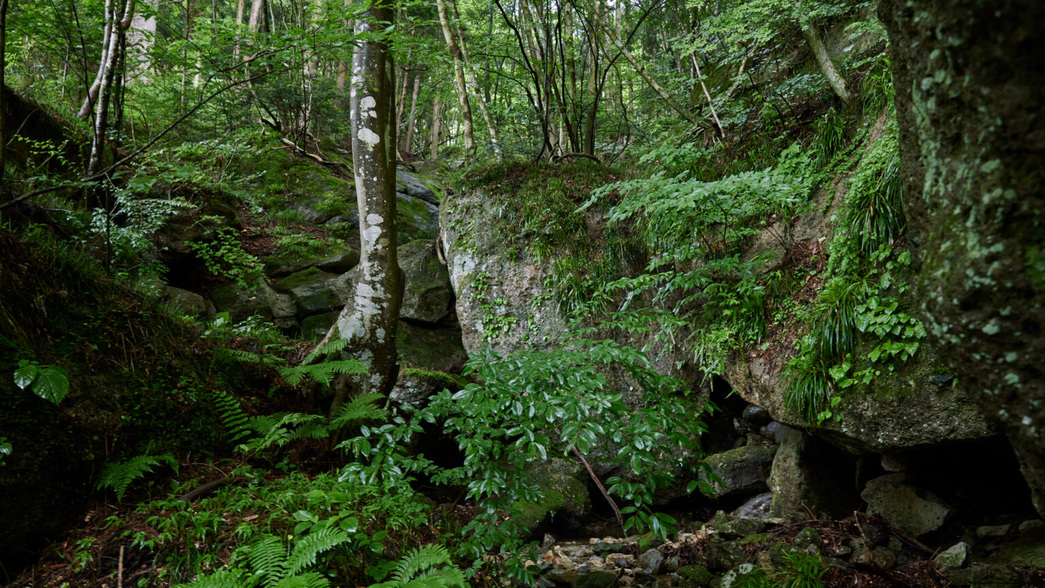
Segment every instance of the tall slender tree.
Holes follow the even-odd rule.
[[[348,340],[347,351],[366,366],[368,373],[341,379],[335,387],[334,414],[350,393],[389,393],[397,377],[396,335],[404,281],[397,260],[395,170],[396,149],[394,65],[389,40],[378,33],[391,26],[395,15],[390,0],[374,1],[364,16],[357,21],[355,32],[360,40],[353,57],[350,95],[353,161],[361,240],[361,260],[354,277],[352,298],[339,315],[336,325],[340,337]]]

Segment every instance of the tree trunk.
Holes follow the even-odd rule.
[[[486,100],[480,90],[477,78],[473,69],[463,31],[460,25],[461,19],[457,7],[456,0],[448,0],[456,23],[455,29],[459,44],[468,86],[472,89],[487,127],[493,151],[496,157],[501,158],[502,154],[499,143],[497,128],[487,106]]]
[[[413,150],[412,148],[413,136],[415,128],[415,121],[416,109],[419,93],[421,77],[419,75],[414,78],[414,84],[411,101],[411,105],[406,128],[405,138],[402,144],[401,151],[405,152],[412,159]]]
[[[830,57],[816,28],[809,22],[808,18],[802,17],[800,21],[802,32],[830,86],[836,95],[845,103],[850,103],[851,97],[846,87],[844,79],[837,71]]]
[[[440,110],[441,104],[440,100],[437,96],[433,102],[432,124],[431,131],[430,158],[433,160],[437,159],[440,142],[441,122],[441,114]]]
[[[100,168],[104,150],[104,146],[108,123],[108,110],[112,88],[119,60],[119,47],[133,16],[134,0],[126,0],[126,4],[122,5],[115,0],[109,0],[106,5],[107,17],[107,28],[110,32],[108,39],[108,45],[103,52],[105,59],[102,64],[101,75],[98,85],[98,91],[95,109],[94,132],[87,170],[88,177],[94,176]]]
[[[396,131],[394,124],[394,63],[387,38],[375,35],[358,46],[353,58],[350,98],[351,110],[353,160],[361,240],[361,259],[353,281],[353,296],[336,321],[339,336],[348,341],[347,351],[366,366],[368,373],[339,379],[335,386],[335,400],[330,411],[333,417],[350,393],[390,393],[397,377],[396,336],[404,279],[397,260],[396,205],[395,179]],[[356,36],[368,35],[384,30],[391,25],[394,15],[390,0],[377,0],[356,24]]]
[[[473,153],[475,148],[471,108],[465,80],[460,50],[452,31],[445,0],[437,0],[437,8],[442,31],[452,57],[454,72],[455,87],[461,112],[460,122],[463,124],[464,145],[466,152]]]

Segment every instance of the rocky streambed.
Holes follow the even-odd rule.
[[[1045,586],[1045,553],[1039,547],[1045,538],[1045,523],[1039,520],[967,529],[965,536],[945,547],[932,547],[876,516],[858,513],[842,520],[810,520],[788,524],[773,518],[744,518],[720,512],[712,520],[659,542],[651,535],[560,541],[546,534],[535,559],[526,562],[537,575],[537,586],[544,588],[587,588],[619,586],[681,586],[725,588],[731,586],[817,586],[859,586]]]

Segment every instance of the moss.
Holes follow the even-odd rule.
[[[434,371],[412,368],[407,368],[401,371],[401,377],[417,379],[422,380],[431,385],[436,389],[446,389],[452,391],[458,391],[468,384],[468,380],[461,376],[438,371]]]
[[[294,289],[326,279],[332,279],[334,276],[321,271],[315,267],[311,267],[304,270],[299,271],[277,281],[273,285],[274,289],[283,292],[288,292]]]

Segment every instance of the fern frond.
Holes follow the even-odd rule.
[[[432,570],[403,585],[402,588],[466,588],[468,585],[464,575],[461,570],[455,567],[449,567],[439,570]]]
[[[263,576],[265,585],[273,584],[287,576],[286,569],[286,548],[280,539],[272,535],[268,535],[257,542],[252,544],[246,548],[246,555],[255,575]]]
[[[286,563],[286,573],[287,577],[294,576],[303,569],[315,564],[318,555],[322,553],[349,541],[349,536],[342,530],[338,528],[327,528],[309,534],[297,541],[291,554]]]
[[[419,574],[442,565],[452,565],[450,554],[444,546],[435,544],[429,544],[417,548],[411,552],[399,562],[393,575],[394,580],[404,585],[416,579]]]
[[[258,363],[271,366],[285,364],[286,360],[275,355],[261,353],[261,354],[239,349],[220,348],[215,351],[215,358],[225,358],[241,362]]]
[[[361,374],[366,372],[366,368],[361,362],[354,360],[336,360],[321,363],[308,365],[304,364],[280,369],[280,374],[289,385],[298,386],[306,376],[323,385],[329,385],[335,376],[339,374]]]
[[[214,389],[213,394],[213,403],[218,412],[219,418],[230,442],[236,442],[251,433],[250,419],[237,399],[228,392],[221,389]]]
[[[310,572],[302,575],[285,578],[271,588],[329,588],[329,580],[318,573],[314,572]]]
[[[202,576],[187,584],[179,584],[173,588],[245,588],[250,585],[243,575],[242,570],[231,570],[225,569],[206,576]]]
[[[306,365],[311,363],[319,357],[323,355],[328,355],[342,351],[347,347],[348,341],[345,339],[337,337],[336,332],[329,342],[313,350],[302,360],[302,364]]]
[[[348,425],[353,425],[372,420],[384,420],[387,415],[386,410],[374,404],[384,399],[384,395],[377,393],[370,393],[356,396],[347,403],[343,407],[331,422],[331,428],[338,429]]]
[[[111,462],[107,464],[100,474],[96,485],[97,489],[113,488],[118,501],[122,501],[123,496],[129,484],[151,472],[153,467],[162,463],[169,464],[176,472],[178,468],[177,461],[169,454],[155,456],[141,455],[122,462]]]
[[[299,413],[278,413],[271,415],[259,415],[250,419],[249,427],[258,434],[258,438],[252,440],[237,447],[237,450],[258,452],[273,446],[281,447],[290,441],[301,438],[323,438],[327,436],[326,428],[319,422],[324,420],[324,416]],[[302,425],[295,429],[295,425]]]

